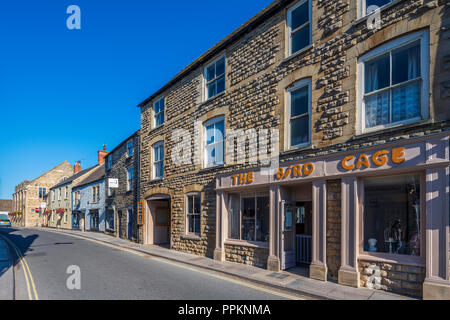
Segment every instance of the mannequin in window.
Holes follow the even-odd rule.
[[[401,221],[396,219],[391,229],[391,233],[395,244],[395,253],[398,254],[403,245],[402,242],[402,232]]]

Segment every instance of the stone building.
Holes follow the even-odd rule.
[[[92,173],[96,166],[83,170],[80,162],[77,162],[71,176],[64,179],[50,189],[49,197],[48,201],[49,203],[47,217],[46,226],[53,228],[68,229],[72,229],[74,225],[77,229],[78,216],[72,214],[72,191],[73,185],[78,183],[84,179]]]
[[[105,232],[105,163],[97,166],[86,176],[78,182],[73,185],[72,190],[72,202],[73,218],[73,229],[80,229],[83,231],[96,231]]]
[[[172,249],[265,268],[276,271],[305,265],[311,278],[352,286],[374,288],[429,298],[450,298],[449,237],[449,147],[450,91],[449,2],[442,0],[380,0],[380,9],[371,13],[373,1],[280,0],[274,2],[179,73],[167,84],[141,103],[141,146],[140,197],[144,204],[145,220],[144,244],[169,244]]]
[[[106,150],[106,145],[104,145],[102,150],[98,150],[98,164],[82,171],[81,162],[77,162],[74,167],[74,170],[71,176],[61,181],[56,185],[51,188],[49,203],[49,213],[47,217],[47,226],[52,228],[73,229],[80,229],[83,216],[78,212],[73,213],[73,207],[74,199],[72,199],[73,192],[72,191],[73,187],[81,182],[95,172],[98,167],[104,164],[105,158],[108,154]]]
[[[11,215],[12,226],[29,227],[41,226],[43,222],[43,217],[41,208],[41,204],[44,200],[45,195],[49,192],[50,188],[62,180],[72,175],[74,169],[66,160],[64,162],[31,181],[28,180],[23,182],[15,187],[15,192],[13,196],[13,211]]]
[[[137,216],[137,207],[139,199],[139,137],[140,131],[138,130],[112,150],[109,154],[106,161],[106,233],[122,238],[138,242],[142,239],[143,232],[143,228],[138,225]],[[116,185],[112,185],[115,181]]]

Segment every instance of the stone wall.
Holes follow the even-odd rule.
[[[380,290],[391,291],[396,293],[405,294],[417,297],[422,297],[423,284],[425,277],[425,268],[423,267],[386,263],[363,261],[359,261],[360,281],[361,287],[371,288]]]
[[[332,280],[337,281],[339,268],[341,267],[341,180],[331,180],[327,182],[327,232],[327,259],[328,275]]]
[[[113,190],[112,196],[108,192],[108,185],[105,187],[106,199],[105,203],[107,208],[114,211],[114,231],[109,233],[117,237],[127,239],[131,238],[131,241],[143,243],[143,227],[137,226],[137,204],[139,200],[139,172],[140,150],[140,145],[139,132],[137,132],[125,140],[109,153],[112,158],[112,167],[106,171],[106,176],[105,180],[107,184],[109,178],[114,178],[119,180],[119,187]],[[132,190],[127,191],[127,169],[133,167],[134,177],[133,186]],[[128,234],[128,208],[132,209],[132,233],[130,238]],[[134,152],[132,156],[127,156],[127,144],[131,139],[133,143]],[[119,211],[122,211],[122,230],[119,230]]]
[[[232,245],[225,245],[225,257],[226,261],[235,262],[257,267],[266,268],[267,266],[267,261],[269,254],[269,250],[265,248],[255,248],[246,246]]]
[[[239,33],[239,37],[198,59],[177,78],[141,106],[141,182],[140,197],[144,200],[156,188],[166,188],[171,193],[171,240],[172,248],[182,251],[211,256],[215,246],[215,178],[217,174],[228,173],[255,166],[254,164],[232,164],[206,169],[195,159],[202,159],[202,147],[195,144],[197,140],[191,139],[191,162],[181,165],[172,162],[173,149],[179,141],[171,139],[175,130],[184,129],[186,134],[194,135],[196,121],[203,122],[218,116],[224,116],[226,129],[278,129],[280,133],[281,162],[303,159],[402,140],[448,130],[450,113],[445,107],[450,101],[445,95],[441,98],[439,86],[431,86],[430,119],[413,124],[360,135],[357,130],[359,126],[356,89],[358,58],[380,45],[411,32],[426,29],[430,29],[430,74],[432,78],[446,71],[436,67],[436,59],[443,59],[445,48],[441,44],[446,36],[440,32],[442,11],[449,6],[446,1],[434,1],[432,5],[427,5],[430,1],[397,1],[382,12],[382,30],[368,30],[365,19],[358,19],[356,1],[313,1],[312,39],[313,45],[293,56],[286,58],[286,7],[294,1],[280,1],[277,9],[263,19],[261,23]],[[311,146],[291,151],[286,144],[286,89],[296,82],[309,77],[312,83]],[[185,235],[185,200],[184,187],[199,184],[203,195],[201,235],[199,239],[191,239]],[[203,69],[209,62],[226,54],[226,92],[206,101],[203,98]],[[335,271],[339,263],[337,197],[329,203],[333,209],[330,216],[329,232],[330,276],[335,277]],[[165,144],[165,175],[163,180],[152,180],[152,144],[163,140]],[[166,96],[166,122],[162,127],[152,128],[152,103]]]

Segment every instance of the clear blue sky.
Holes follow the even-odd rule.
[[[96,164],[98,151],[105,142],[109,151],[140,127],[140,114],[137,105],[165,84],[178,72],[269,4],[273,0],[255,0],[199,1],[105,0],[10,0],[0,1],[0,198],[7,199],[12,197],[14,186],[24,180],[33,179],[65,160],[72,164],[81,159],[83,168]],[[68,30],[66,26],[67,7],[74,4],[81,8],[81,30]]]

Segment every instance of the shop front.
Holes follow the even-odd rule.
[[[357,287],[361,286],[427,297],[450,297],[449,258],[449,133],[429,136],[328,155],[296,162],[285,163],[270,173],[263,167],[217,177],[217,227],[215,259],[238,262],[263,267],[273,271],[288,270],[296,266],[309,267],[309,277],[326,281],[334,274],[339,283]]]

